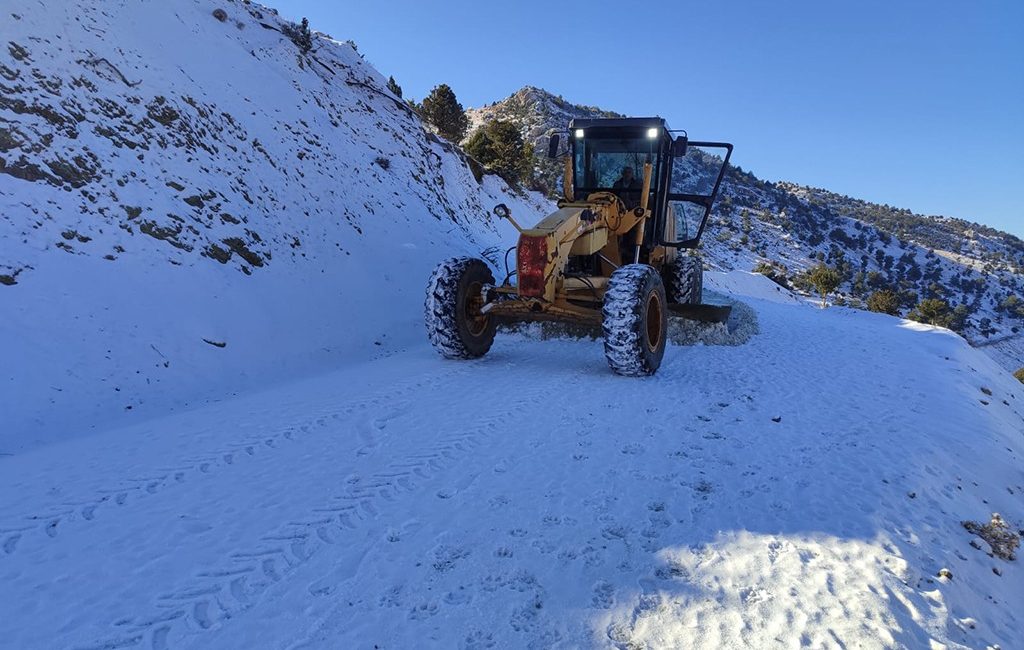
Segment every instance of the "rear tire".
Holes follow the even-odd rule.
[[[667,335],[667,302],[663,283],[661,278],[654,268],[641,264],[630,264],[616,269],[609,279],[603,305],[603,325],[605,354],[610,367],[615,373],[625,376],[644,376],[654,374],[660,366],[665,350]]]
[[[668,298],[671,303],[678,304],[698,304],[702,303],[703,277],[702,261],[696,257],[689,257],[677,256],[674,261],[665,266],[664,273],[664,279]]]
[[[437,266],[428,283],[425,305],[425,323],[428,336],[435,349],[447,359],[468,359],[481,357],[488,352],[494,340],[496,329],[496,319],[480,312],[483,302],[481,291],[484,285],[494,285],[494,279],[489,267],[480,259],[464,257],[448,259]]]

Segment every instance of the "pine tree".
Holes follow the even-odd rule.
[[[872,293],[867,300],[867,306],[870,311],[875,312],[893,315],[899,315],[900,304],[900,300],[896,293],[887,289],[882,289]]]
[[[518,128],[513,123],[497,120],[488,123],[473,133],[465,147],[466,151],[486,167],[501,176],[512,185],[527,182],[532,178],[533,156],[532,146],[525,143]]]
[[[399,98],[402,98],[402,88],[398,85],[393,76],[389,76],[387,84],[387,89]]]
[[[954,331],[962,334],[968,324],[968,318],[971,314],[971,308],[963,303],[954,308],[950,316],[948,327]]]
[[[458,143],[465,137],[469,122],[462,105],[458,101],[452,89],[446,84],[440,84],[434,88],[421,104],[422,113],[426,120],[435,127],[440,135],[452,142]]]
[[[821,305],[823,309],[827,306],[826,299],[828,295],[838,288],[841,278],[838,272],[834,269],[824,264],[820,264],[809,272],[808,279],[821,296]]]
[[[300,26],[291,36],[293,41],[299,48],[303,54],[308,53],[312,48],[312,35],[309,26],[308,18],[303,17]]]
[[[949,306],[944,300],[934,298],[921,300],[913,310],[909,313],[907,317],[912,320],[927,324],[944,327],[949,327],[952,321],[952,317]]]

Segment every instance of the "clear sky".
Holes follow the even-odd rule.
[[[490,2],[264,0],[290,18],[308,17],[313,28],[354,42],[383,75],[393,75],[408,97],[421,99],[436,83],[448,83],[466,107],[498,101],[525,85],[539,86],[570,100],[632,115],[660,115],[695,138],[733,141],[735,163],[767,180],[789,180],[923,213],[962,217],[1024,236],[1024,0],[925,1],[909,0],[834,2],[827,0],[628,2],[527,1]]]

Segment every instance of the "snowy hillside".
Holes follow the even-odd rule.
[[[1024,346],[1024,242],[1012,235],[963,220],[917,215],[905,210],[873,204],[823,190],[783,182],[770,183],[736,167],[727,176],[711,222],[701,244],[706,265],[711,268],[752,270],[762,263],[774,264],[773,275],[786,285],[794,285],[800,273],[822,261],[840,269],[844,277],[840,302],[863,308],[869,293],[884,287],[899,293],[902,314],[906,314],[923,298],[940,298],[952,308],[960,307],[961,333],[978,346],[994,339],[1016,342],[984,347],[1010,372],[1024,366],[1024,355],[1013,353]],[[541,89],[528,87],[493,105],[468,111],[474,126],[496,119],[514,122],[529,142],[539,142],[553,129],[564,129],[571,119],[614,115],[591,106],[576,106]],[[536,147],[538,186],[554,195],[558,192],[561,168],[542,158],[546,147]],[[694,134],[697,139],[729,140],[729,134]],[[742,160],[742,143],[737,143],[737,158]],[[673,124],[673,128],[685,128],[686,124]]]
[[[385,80],[349,44],[314,33],[305,52],[299,27],[252,3],[200,1],[125,3],[112,0],[52,4],[45,11],[29,0],[4,2],[0,32],[0,236],[0,382],[0,453],[11,453],[49,439],[79,435],[101,423],[126,423],[269,384],[394,352],[422,339],[420,316],[423,284],[435,262],[453,253],[474,254],[509,239],[510,229],[494,222],[488,211],[498,202],[509,203],[526,221],[535,221],[545,202],[515,195],[494,175],[477,182],[459,151],[426,132],[414,112],[385,89]]]
[[[761,275],[709,273],[709,287],[739,294],[757,313],[761,332],[743,346],[670,347],[658,376],[629,381],[608,372],[599,342],[500,337],[490,355],[472,363],[444,361],[424,343],[406,352],[154,421],[51,445],[0,462],[0,603],[0,646],[15,648],[641,648],[1016,648],[1020,641],[1024,579],[1019,560],[1000,559],[960,522],[986,522],[999,511],[1014,536],[1024,521],[1024,390],[992,361],[949,332],[849,308],[815,309],[788,297]]]

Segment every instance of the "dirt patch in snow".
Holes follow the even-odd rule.
[[[998,513],[993,513],[990,522],[986,524],[972,521],[963,521],[962,524],[967,531],[979,537],[990,545],[992,555],[1008,561],[1015,560],[1015,552],[1020,544],[1020,535],[1012,530],[1010,526],[1006,523]]]

